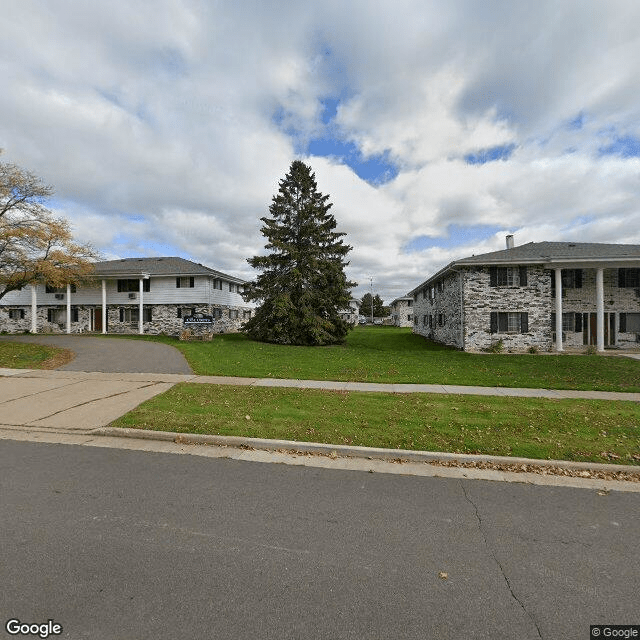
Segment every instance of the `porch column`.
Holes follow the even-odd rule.
[[[139,334],[143,334],[143,277],[140,277],[139,282],[139,325],[138,330]]]
[[[106,295],[106,280],[102,279],[101,284],[102,282],[102,312],[101,310],[102,316],[102,334],[107,334],[107,318]]]
[[[555,268],[555,285],[556,293],[555,306],[556,320],[555,324],[556,340],[556,351],[561,352],[563,351],[562,329],[563,329],[562,307],[562,272],[561,268]]]
[[[597,330],[597,351],[604,351],[604,298],[603,275],[603,268],[598,268],[596,271],[596,312],[597,320],[596,324]]]
[[[66,333],[69,334],[71,333],[71,285],[67,283],[66,290]]]
[[[37,333],[37,304],[36,285],[31,285],[31,333]]]

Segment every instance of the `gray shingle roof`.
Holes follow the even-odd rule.
[[[533,242],[511,248],[470,257],[455,261],[455,264],[486,264],[496,262],[522,263],[527,262],[545,262],[551,260],[574,260],[621,259],[625,258],[640,259],[640,245],[591,243],[553,242],[543,242],[537,243]]]
[[[637,264],[640,268],[640,245],[610,244],[600,243],[546,242],[535,243],[531,242],[511,248],[468,257],[452,262],[410,291],[408,295],[414,295],[418,290],[436,280],[449,271],[461,266],[486,265],[506,265],[547,264],[551,269],[555,263],[605,263],[610,261],[614,268],[619,263]]]
[[[209,275],[215,277],[223,278],[235,283],[245,283],[242,279],[226,274],[197,263],[178,257],[151,257],[149,258],[127,258],[118,260],[104,261],[95,263],[95,275],[115,277],[138,276],[143,273],[153,275]]]

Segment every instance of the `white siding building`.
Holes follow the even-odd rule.
[[[246,281],[179,257],[159,257],[155,258],[131,258],[96,263],[90,282],[83,286],[52,289],[43,283],[8,293],[0,301],[0,332],[51,332],[141,333],[177,335],[181,332],[185,316],[212,316],[214,332],[237,331],[243,322],[252,316],[253,305],[246,303],[241,296]]]

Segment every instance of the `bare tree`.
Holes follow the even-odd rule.
[[[93,262],[98,256],[92,247],[74,242],[68,221],[54,216],[44,203],[53,195],[53,188],[43,183],[41,179],[32,173],[13,164],[0,162],[0,299],[9,292],[37,282],[44,282],[56,287],[68,284],[77,284],[85,279],[93,271]]]

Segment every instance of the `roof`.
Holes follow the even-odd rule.
[[[392,306],[398,302],[405,301],[411,301],[413,300],[413,296],[406,295],[395,299],[391,302],[389,306]]]
[[[198,263],[179,257],[149,257],[145,258],[128,258],[116,260],[96,262],[94,275],[99,276],[122,277],[128,276],[139,277],[144,274],[155,276],[206,275],[218,278],[223,278],[235,283],[245,283],[242,279],[215,270]]]
[[[543,242],[535,243],[531,242],[526,244],[506,249],[468,257],[452,262],[408,293],[413,296],[416,291],[451,271],[455,271],[456,267],[477,266],[540,264],[549,268],[579,266],[584,268],[630,266],[640,266],[640,245],[562,242]]]

